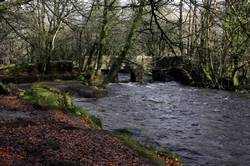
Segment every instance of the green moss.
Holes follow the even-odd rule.
[[[84,117],[90,124],[90,127],[98,129],[102,129],[102,124],[100,120],[92,115],[83,110],[83,108],[75,106],[71,97],[66,93],[62,92],[59,90],[55,88],[42,84],[34,84],[31,88],[31,89],[25,92],[23,96],[23,100],[28,103],[33,105],[35,108],[50,109],[58,109],[71,114]]]
[[[73,114],[85,117],[90,123],[91,127],[97,129],[102,129],[102,123],[100,119],[95,117],[95,116],[92,115],[87,112],[81,107],[74,106],[71,110]]]
[[[118,131],[120,134],[118,137],[128,146],[132,149],[134,150],[144,157],[148,159],[154,164],[158,166],[166,166],[166,163],[161,160],[159,156],[168,156],[166,157],[173,160],[177,160],[180,161],[180,160],[176,155],[171,152],[166,150],[162,150],[158,151],[155,149],[154,148],[145,146],[141,144],[137,141],[132,138],[131,137],[132,134],[131,133],[128,129],[122,129]],[[183,164],[181,165],[183,166]]]
[[[61,104],[68,105],[72,105],[72,103],[69,96],[67,95],[62,95],[62,93],[58,90],[54,88],[40,84],[34,84],[31,88],[31,89],[26,92],[25,93],[23,97],[24,101],[25,101],[39,108],[54,109],[60,109],[64,106]],[[67,108],[62,108],[65,109]],[[64,103],[65,102],[67,103]]]
[[[155,149],[144,146],[137,141],[133,139],[128,135],[127,134],[123,134],[118,137],[127,145],[132,149],[136,151],[141,155],[146,158],[147,158],[154,164],[160,166],[166,166],[166,165],[159,157],[156,150]]]
[[[240,84],[238,76],[238,73],[236,72],[233,77],[233,84],[234,88],[238,88]]]
[[[0,5],[0,14],[5,13],[7,9],[7,7],[3,5]]]
[[[164,150],[166,149],[162,150],[158,150],[157,153],[157,154],[161,156],[167,156],[169,159],[173,160],[180,161],[181,165],[180,163],[180,166],[185,166],[181,160],[177,155],[172,152],[171,152],[168,150]]]
[[[115,131],[122,135],[132,136],[134,134],[127,128],[122,128]]]
[[[1,65],[0,67],[0,71],[3,72],[9,72],[14,70],[15,69],[15,65],[13,64],[9,65]]]

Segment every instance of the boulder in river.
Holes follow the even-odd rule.
[[[66,84],[59,86],[58,87],[58,88],[73,95],[86,98],[97,98],[102,97],[106,95],[107,95],[107,91],[102,89],[100,89],[93,87],[81,84]]]

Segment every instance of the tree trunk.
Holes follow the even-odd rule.
[[[131,46],[132,42],[135,32],[137,29],[139,24],[142,17],[143,12],[144,0],[141,0],[140,3],[139,11],[136,14],[134,18],[127,37],[125,45],[122,51],[118,57],[116,59],[112,65],[111,68],[103,83],[106,84],[113,81],[117,75],[120,69],[122,63],[125,58],[126,57],[129,50]]]

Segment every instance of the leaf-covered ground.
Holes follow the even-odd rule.
[[[65,114],[65,112],[53,110],[36,110],[30,105],[22,103],[18,97],[14,96],[0,96],[0,166],[124,166],[140,166],[153,165],[149,160],[143,157],[124,143],[120,138],[107,131],[103,130],[92,129],[90,128],[87,120],[82,117]],[[181,163],[176,159],[162,155],[158,155],[168,166],[181,166]]]
[[[148,160],[140,156],[134,151],[122,143],[119,139],[108,132],[103,130],[96,130],[88,128],[83,119],[69,116],[59,111],[34,110],[30,105],[22,104],[17,97],[10,97],[0,97],[0,165],[6,166],[13,165],[23,166],[44,165],[102,165],[151,165]]]

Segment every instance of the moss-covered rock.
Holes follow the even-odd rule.
[[[34,84],[31,88],[30,90],[26,91],[23,97],[24,101],[25,101],[31,104],[36,107],[48,109],[66,109],[72,107],[73,107],[73,103],[69,95],[61,93],[60,91],[55,88],[54,88],[40,84]]]
[[[29,89],[31,90],[26,91],[23,96],[23,100],[28,103],[33,105],[33,106],[37,108],[48,109],[56,109],[61,110],[67,113],[84,117],[90,126],[90,127],[98,129],[102,128],[102,124],[100,120],[97,118],[84,111],[83,108],[75,106],[71,97],[71,96],[53,87],[48,86],[43,84],[35,84]]]

